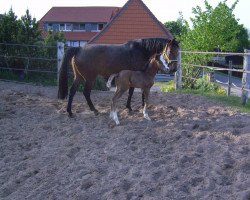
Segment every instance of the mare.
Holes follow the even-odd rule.
[[[153,86],[155,76],[158,70],[162,70],[163,71],[168,72],[169,68],[167,64],[163,58],[163,55],[155,54],[150,60],[146,67],[145,71],[141,71],[123,70],[120,72],[116,74],[111,75],[107,83],[107,87],[110,88],[112,81],[115,77],[116,91],[112,99],[111,106],[110,118],[114,120],[117,126],[118,125],[120,124],[117,114],[116,108],[117,100],[131,87],[136,88],[140,88],[142,91],[144,97],[143,99],[143,105],[144,103],[144,99],[145,97],[145,104],[143,110],[144,119],[151,120],[147,113],[148,99],[151,87]]]
[[[72,117],[72,104],[73,98],[80,84],[85,82],[83,93],[90,109],[92,111],[97,115],[98,113],[91,100],[90,95],[93,85],[98,74],[106,78],[115,73],[117,73],[123,70],[143,70],[145,66],[153,55],[161,53],[169,65],[169,72],[172,73],[177,70],[177,59],[179,48],[179,44],[176,40],[172,40],[163,38],[149,38],[147,39],[139,39],[126,42],[128,43],[114,45],[110,45],[88,44],[83,47],[74,47],[70,48],[65,52],[59,74],[59,78],[58,99],[65,99],[68,94],[68,66],[72,62],[72,58],[74,57],[75,67],[73,68],[74,74],[74,80],[69,93],[67,111],[70,117]],[[126,107],[131,110],[131,99],[134,89],[132,86],[129,91],[129,95]]]

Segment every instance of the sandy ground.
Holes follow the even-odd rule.
[[[0,82],[0,199],[18,200],[29,199],[56,199],[60,200],[69,199],[89,200],[115,199],[119,200],[128,199],[172,199],[239,200],[250,200],[250,116],[209,101],[204,98],[183,94],[165,94],[154,91],[151,95],[151,103],[149,111],[152,122],[143,119],[140,104],[140,93],[136,93],[132,101],[133,112],[129,113],[124,107],[126,97],[122,98],[119,105],[120,126],[114,126],[114,122],[109,119],[110,102],[113,92],[101,92],[93,91],[92,96],[93,102],[101,113],[96,117],[88,108],[82,94],[77,93],[73,106],[75,118],[69,119],[65,111],[66,101],[56,100],[56,87],[42,87],[12,83]]]

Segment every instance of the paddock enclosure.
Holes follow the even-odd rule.
[[[90,111],[82,94],[77,92],[73,108],[75,118],[69,118],[66,111],[66,100],[56,100],[57,88],[37,86],[10,82],[0,82],[0,199],[12,200],[29,199],[80,199],[120,199],[209,199],[246,200],[250,199],[250,116],[201,97],[185,94],[171,94],[156,92],[152,92],[150,98],[149,114],[152,120],[151,122],[144,119],[141,110],[141,93],[135,92],[132,102],[132,114],[125,109],[126,95],[121,98],[118,105],[121,125],[117,126],[109,119],[110,101],[114,93],[108,92],[92,91],[93,101],[100,113],[97,117]]]

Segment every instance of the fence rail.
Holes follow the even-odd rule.
[[[228,87],[227,92],[228,90],[228,95],[230,95],[231,87],[234,87],[242,90],[241,98],[241,102],[244,106],[247,102],[248,98],[248,92],[250,92],[250,50],[245,50],[244,53],[240,53],[226,52],[228,53],[222,52],[208,52],[188,51],[180,51],[179,53],[179,57],[178,61],[179,67],[175,77],[176,87],[177,89],[182,87],[181,86],[182,76],[180,72],[178,71],[182,71],[182,66],[190,66],[199,68],[208,69],[214,71],[228,71],[228,82],[225,84],[229,86]],[[233,63],[229,62],[228,68],[217,67],[202,65],[186,63],[183,63],[181,58],[183,54],[203,55],[207,54],[208,55],[217,55],[229,56],[227,55],[233,56],[235,55],[244,57],[243,68],[244,69],[234,69],[232,64]],[[231,79],[232,75],[232,72],[239,72],[243,74],[242,79],[242,87],[240,88],[234,85],[233,84]],[[195,79],[194,77],[190,77],[191,79]],[[239,67],[238,64],[237,67]],[[226,83],[221,83],[224,84]]]
[[[182,87],[182,66],[190,66],[204,69],[208,69],[214,71],[229,71],[229,81],[226,83],[219,83],[229,85],[228,90],[230,96],[230,91],[231,87],[241,89],[242,93],[242,104],[246,104],[248,97],[248,92],[250,92],[250,51],[246,49],[243,53],[227,52],[210,52],[186,51],[180,50],[178,58],[178,69],[175,75],[176,89],[177,89]],[[63,43],[58,42],[57,46],[41,45],[14,44],[0,43],[0,46],[6,46],[0,49],[0,69],[9,70],[24,71],[25,73],[29,72],[46,73],[57,74],[57,79],[60,69],[62,60],[64,53],[65,47]],[[235,55],[244,57],[243,69],[238,69],[242,66],[237,65],[233,65],[230,69],[230,65],[224,64],[227,68],[209,66],[205,65],[200,65],[196,63],[186,63],[182,61],[185,54],[198,55],[214,55],[219,58],[223,58],[223,56],[233,56]],[[21,69],[17,67],[13,66],[1,66],[1,59],[5,58],[5,62],[12,59],[21,59],[26,60],[24,65]],[[238,87],[230,82],[231,73],[234,72],[243,73],[242,82],[242,88]],[[48,67],[43,69],[38,67],[30,69],[31,63],[43,62],[53,62],[53,64],[49,63],[45,65]],[[195,80],[195,77],[189,77],[190,79]],[[13,56],[10,52],[16,53]],[[159,75],[157,79],[162,79]],[[15,52],[18,52],[22,55],[19,55]],[[18,48],[12,48],[16,46]],[[52,54],[49,52],[55,52]],[[26,52],[29,55],[25,55]],[[44,66],[41,63],[40,66]],[[233,68],[237,66],[237,69]],[[43,49],[42,51],[38,50]],[[44,52],[40,55],[41,52]],[[24,48],[22,52],[22,48]],[[47,53],[43,53],[47,51]]]

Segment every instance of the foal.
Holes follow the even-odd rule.
[[[112,98],[111,107],[110,117],[115,121],[116,125],[120,124],[117,114],[116,107],[116,103],[119,98],[131,87],[137,88],[141,88],[144,98],[143,97],[143,102],[144,104],[144,99],[145,97],[145,102],[143,110],[144,119],[151,120],[146,110],[147,108],[150,89],[153,86],[154,82],[154,78],[156,74],[159,69],[168,72],[169,68],[162,55],[157,54],[153,56],[150,60],[145,71],[139,71],[123,70],[120,72],[116,74],[111,75],[108,80],[107,85],[108,89],[109,87],[110,89],[112,80],[115,78],[116,90],[114,97]]]

